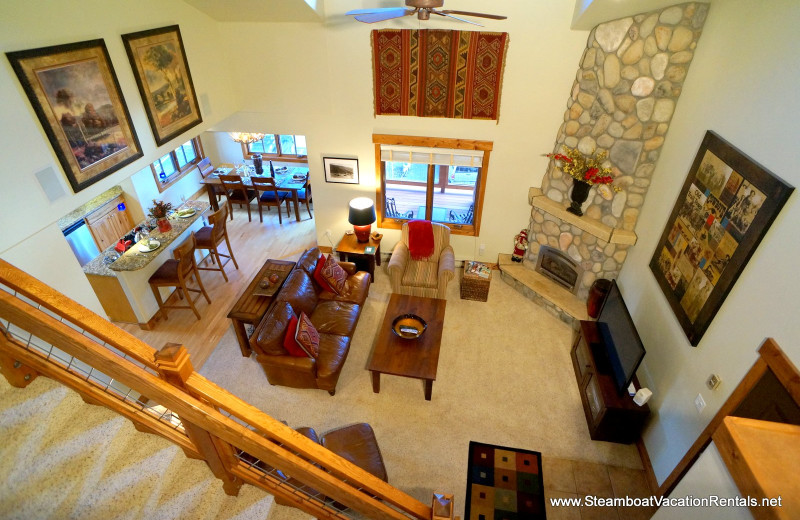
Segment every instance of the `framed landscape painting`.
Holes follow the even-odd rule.
[[[100,39],[22,51],[10,52],[6,54],[53,148],[74,192],[78,192],[137,159],[143,155],[104,42]]]
[[[358,184],[359,180],[358,159],[324,157],[323,161],[325,173],[325,181],[331,183],[343,183]]]
[[[708,130],[651,260],[650,267],[691,344],[697,345],[761,240],[794,189],[713,132]]]
[[[122,37],[136,80],[156,143],[160,146],[202,121],[197,99],[187,61],[186,55],[178,25],[126,34]]]

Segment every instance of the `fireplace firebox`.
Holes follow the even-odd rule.
[[[580,265],[563,252],[546,245],[541,245],[538,255],[535,270],[549,278],[574,294],[577,294],[582,284],[580,284],[584,270]]]

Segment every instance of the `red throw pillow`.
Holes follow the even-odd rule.
[[[302,311],[300,317],[297,323],[296,331],[294,339],[301,349],[311,358],[316,359],[319,355],[319,344],[320,338],[318,333],[308,316]]]
[[[317,262],[313,275],[314,280],[317,282],[324,291],[335,292],[328,283],[322,275],[322,270],[326,262],[325,255],[321,254]]]
[[[299,346],[295,340],[296,331],[298,326],[298,317],[292,316],[288,325],[284,339],[283,345],[285,350],[289,353],[290,356],[297,357],[307,357],[307,353]]]
[[[321,271],[321,276],[325,279],[334,293],[341,295],[344,291],[347,275],[346,271],[339,265],[333,257],[333,255],[328,255],[327,259]]]

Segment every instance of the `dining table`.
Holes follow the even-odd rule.
[[[277,189],[281,191],[289,192],[294,205],[296,221],[300,221],[299,200],[298,192],[308,187],[309,181],[308,179],[309,169],[301,167],[293,167],[283,171],[276,171],[274,177]],[[219,208],[216,195],[216,186],[223,185],[218,175],[233,174],[239,174],[243,182],[246,187],[252,187],[252,177],[269,177],[268,172],[265,175],[257,176],[252,173],[252,169],[237,169],[225,167],[219,167],[212,172],[201,181],[201,184],[205,185],[210,203],[213,210],[217,211]]]

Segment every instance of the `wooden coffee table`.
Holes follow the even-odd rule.
[[[265,263],[226,316],[232,320],[234,330],[243,356],[248,358],[251,354],[251,350],[245,324],[256,326],[260,322],[294,266],[295,262],[269,259]],[[273,271],[280,276],[277,283],[270,286],[266,290],[259,287],[260,282]]]
[[[372,374],[373,392],[380,393],[380,374],[388,374],[425,380],[425,400],[431,400],[433,382],[436,378],[446,300],[396,294],[392,294],[384,317],[368,367]],[[415,314],[427,322],[427,328],[421,337],[415,340],[403,339],[394,334],[391,328],[393,320],[399,315],[408,313]]]

